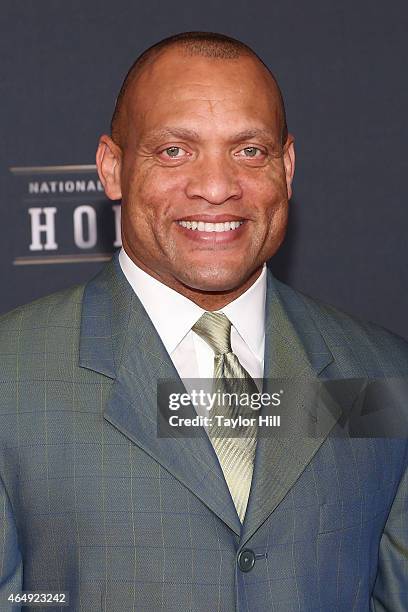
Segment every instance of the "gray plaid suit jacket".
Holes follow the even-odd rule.
[[[158,438],[156,428],[156,379],[178,376],[154,328],[121,271],[117,254],[91,282],[39,299],[0,318],[0,611],[21,609],[8,601],[9,594],[21,591],[70,591],[69,610],[84,612],[297,612],[408,611],[408,505],[407,440],[335,436],[332,422],[318,437],[259,438],[254,475],[246,518],[242,527],[208,437],[190,439]],[[365,324],[302,295],[268,275],[265,376],[318,379],[406,376],[408,368],[408,346],[403,340],[374,325]],[[252,570],[244,573],[236,561],[241,550],[250,549],[257,556]],[[287,408],[292,419],[303,419],[304,408],[301,398]],[[37,610],[63,610],[68,608],[42,606]]]

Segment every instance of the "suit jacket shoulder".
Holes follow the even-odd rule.
[[[306,295],[277,280],[276,285],[284,303],[295,305],[287,309],[287,313],[293,325],[301,336],[308,327],[305,321],[311,319],[314,325],[322,335],[335,360],[345,368],[349,370],[350,376],[355,375],[356,368],[364,376],[371,377],[379,376],[379,369],[383,376],[403,376],[408,374],[408,343],[405,339],[377,324],[362,320],[324,302]]]
[[[19,307],[5,314],[0,317],[0,381],[25,380],[42,380],[46,372],[57,380],[67,375],[67,367],[72,376],[73,359],[77,353],[81,318],[81,308],[84,285],[76,285],[67,289],[51,294]]]
[[[55,316],[60,324],[64,325],[72,323],[73,319],[73,314],[77,307],[81,307],[83,291],[86,283],[71,286],[67,288],[47,295],[17,307],[10,311],[0,316],[0,333],[9,332],[13,330],[18,331],[29,328],[44,327],[55,322]]]

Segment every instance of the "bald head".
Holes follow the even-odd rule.
[[[198,32],[186,32],[164,39],[144,51],[131,66],[122,84],[116,103],[111,122],[111,132],[112,138],[119,146],[123,145],[126,127],[126,108],[130,97],[129,93],[134,90],[141,74],[161,56],[172,49],[177,49],[183,57],[190,57],[199,56],[217,61],[226,60],[238,62],[242,57],[251,57],[265,73],[276,105],[279,117],[281,144],[285,144],[288,134],[284,104],[282,95],[275,77],[269,69],[250,47],[240,41],[218,33]]]

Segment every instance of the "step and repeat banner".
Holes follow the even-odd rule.
[[[147,47],[170,34],[191,30],[217,31],[240,39],[250,45],[276,74],[285,98],[289,130],[295,137],[297,163],[287,239],[270,264],[276,276],[298,289],[364,319],[374,321],[408,338],[407,246],[408,208],[406,201],[408,83],[405,67],[408,8],[402,0],[386,5],[380,2],[259,0],[187,1],[174,2],[118,0],[114,5],[108,1],[4,0],[0,24],[2,124],[0,227],[1,313],[44,295],[91,278],[120,246],[120,203],[107,200],[95,169],[95,151],[100,134],[108,132],[116,95],[130,64]]]

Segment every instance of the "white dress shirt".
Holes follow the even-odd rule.
[[[181,379],[213,378],[214,353],[207,343],[190,329],[205,311],[189,299],[155,279],[137,266],[122,248],[119,255],[119,261],[122,271],[144,307],[163,343]],[[264,265],[262,272],[254,284],[240,296],[217,312],[224,313],[232,323],[231,338],[232,349],[242,365],[254,379],[262,379],[264,364],[265,329],[266,271],[266,265]]]

